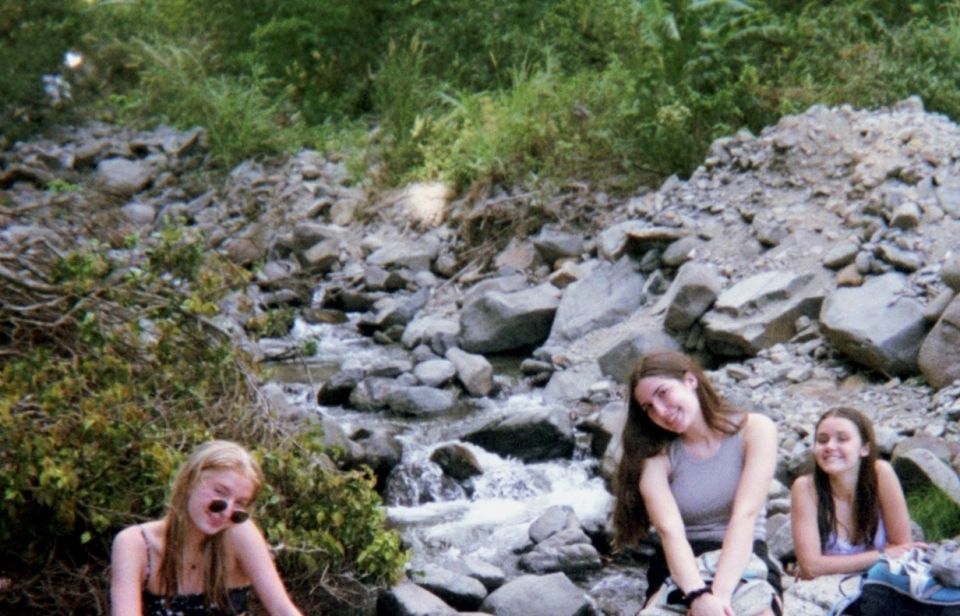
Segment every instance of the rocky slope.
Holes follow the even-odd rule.
[[[462,441],[529,461],[571,455],[579,436],[588,435],[606,474],[615,460],[617,424],[622,420],[622,379],[631,360],[649,349],[666,346],[694,353],[709,367],[724,393],[745,407],[774,416],[780,427],[779,485],[772,495],[770,535],[774,554],[790,560],[785,489],[807,458],[812,424],[821,411],[840,404],[861,407],[875,419],[884,455],[895,457],[903,480],[935,483],[960,503],[960,248],[960,127],[911,99],[876,112],[820,107],[784,119],[758,136],[743,133],[714,142],[702,166],[686,181],[672,177],[658,189],[620,199],[577,185],[559,195],[519,191],[451,199],[443,185],[417,185],[382,195],[351,185],[341,162],[307,150],[285,160],[243,163],[216,185],[208,184],[203,130],[177,131],[163,126],[145,133],[96,124],[63,131],[53,138],[19,143],[0,155],[0,246],[9,254],[50,233],[82,242],[98,239],[123,249],[122,237],[137,233],[146,243],[163,224],[180,224],[207,237],[209,246],[256,270],[256,283],[224,305],[220,325],[264,362],[302,356],[302,341],[289,337],[253,339],[251,324],[272,314],[294,314],[305,323],[337,323],[396,352],[375,366],[346,360],[316,390],[318,403],[409,418],[441,417],[518,390],[540,391],[549,408],[463,429]],[[385,479],[403,454],[395,432],[347,431],[326,417],[327,437],[350,452],[347,463],[369,463]],[[596,566],[583,532],[560,543],[530,571],[549,574],[551,592],[577,594],[562,576]],[[540,613],[530,590],[486,594],[495,584],[477,594],[488,612],[505,613],[523,601],[528,614]],[[392,613],[413,613],[438,599],[421,595],[424,585],[398,588],[384,600]],[[436,461],[453,481],[465,481],[476,471],[467,449],[438,452]],[[314,402],[296,408],[275,397],[293,423],[317,413]],[[500,373],[492,366],[506,354],[520,363],[517,378]],[[627,609],[600,605],[595,598],[569,613]],[[796,613],[817,613],[815,598],[797,604]],[[474,564],[466,577],[486,580]],[[578,526],[564,517],[554,530]],[[537,547],[558,533],[543,533]]]

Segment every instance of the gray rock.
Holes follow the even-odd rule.
[[[425,343],[435,353],[442,356],[451,348],[455,346],[461,331],[459,321],[427,314],[418,316],[407,324],[401,339],[402,344],[409,349]]]
[[[539,543],[547,539],[551,536],[563,530],[570,529],[580,529],[581,525],[572,507],[555,505],[550,507],[541,514],[530,526],[528,530],[530,538],[534,543]]]
[[[488,594],[487,590],[481,582],[473,578],[434,564],[427,564],[409,573],[409,578],[418,585],[434,594],[450,606],[462,611],[468,611],[477,609]]]
[[[661,263],[667,267],[677,267],[696,258],[698,252],[705,243],[695,236],[688,236],[679,239],[668,245],[661,256]]]
[[[946,285],[956,292],[960,292],[960,252],[947,258],[944,262],[941,269],[941,278]]]
[[[403,240],[389,243],[379,248],[369,255],[366,260],[368,264],[382,267],[386,269],[404,268],[414,271],[420,271],[429,270],[432,261],[438,253],[439,249],[436,243],[424,241],[413,241]]]
[[[574,444],[573,429],[569,416],[563,407],[538,406],[525,408],[506,418],[495,420],[484,426],[467,434],[462,440],[473,443],[502,456],[514,456],[526,462],[530,462],[569,457],[573,452]]]
[[[593,269],[589,275],[565,288],[557,308],[547,344],[558,344],[575,340],[594,330],[620,322],[635,311],[642,304],[644,277],[635,271],[630,258],[622,258],[614,264],[603,263]]]
[[[818,271],[799,273],[784,271],[769,271],[745,279],[720,294],[711,310],[701,318],[707,345],[715,353],[723,355],[744,356],[754,355],[760,350],[788,340],[795,334],[795,323],[800,316],[815,317],[819,311],[829,284],[825,276]]]
[[[134,225],[144,227],[152,225],[156,218],[156,210],[152,205],[140,202],[132,202],[122,206],[121,211],[126,219]]]
[[[599,553],[591,543],[589,537],[578,527],[560,530],[537,544],[533,549],[522,556],[519,562],[521,568],[532,573],[548,573],[560,571],[570,573],[580,573],[601,568],[602,563]]]
[[[97,175],[95,181],[96,186],[103,191],[119,197],[129,197],[143,190],[153,180],[153,171],[146,163],[139,161],[133,161],[123,158],[110,158],[100,162],[97,167]]]
[[[562,403],[567,403],[572,401],[588,399],[591,387],[603,377],[596,362],[587,362],[565,370],[553,372],[550,376],[543,393],[544,400]]]
[[[456,616],[458,612],[433,593],[410,581],[404,581],[381,594],[378,604],[378,612],[395,616]]]
[[[630,330],[623,339],[614,343],[599,355],[597,362],[602,373],[609,376],[620,383],[625,383],[632,365],[642,356],[657,350],[680,350],[680,345],[653,321],[648,321],[639,324]]]
[[[588,616],[590,612],[590,605],[583,593],[564,573],[554,573],[544,576],[524,575],[508,582],[486,597],[479,610],[495,616]]]
[[[859,251],[859,243],[852,240],[848,240],[834,245],[824,256],[823,263],[827,268],[838,270],[852,263],[856,257]]]
[[[923,318],[923,308],[917,301],[905,296],[905,279],[902,274],[890,273],[869,279],[862,287],[837,289],[824,301],[820,315],[821,328],[828,342],[849,358],[858,363],[894,375],[910,375],[917,371],[917,356],[926,328]]]
[[[917,361],[920,368],[930,385],[938,389],[948,386],[960,377],[960,294],[950,302],[950,303],[930,332],[925,338],[919,349]]]
[[[709,265],[689,261],[679,269],[676,277],[664,297],[659,301],[655,310],[665,307],[666,311],[664,324],[667,329],[673,331],[682,331],[694,324],[715,302],[722,288],[722,279],[716,269]]]
[[[480,397],[489,395],[493,389],[493,368],[487,359],[481,355],[468,353],[458,348],[449,348],[444,356],[452,363],[457,377],[465,389],[470,395]]]
[[[496,566],[472,556],[466,556],[461,559],[446,560],[442,564],[453,570],[478,580],[483,584],[488,591],[492,591],[503,585],[506,580],[506,576],[503,570]]]
[[[579,235],[564,232],[546,225],[533,240],[533,244],[546,263],[551,264],[562,258],[579,257],[584,251],[584,239]]]
[[[908,201],[899,205],[894,212],[890,221],[890,226],[895,228],[906,229],[912,229],[916,227],[920,224],[922,213],[919,206],[915,202]]]
[[[938,458],[934,453],[926,449],[910,449],[899,455],[894,456],[892,463],[905,492],[922,491],[935,488],[947,496],[954,504],[955,515],[960,516],[960,479],[951,467]]]
[[[453,410],[457,399],[451,391],[426,386],[399,387],[390,392],[386,400],[387,406],[394,412],[405,415],[416,416],[432,416],[446,414]]]
[[[437,358],[439,359],[431,359],[417,364],[414,368],[414,374],[421,383],[430,387],[442,387],[451,381],[457,373],[457,369],[451,361]]]
[[[452,444],[437,447],[430,456],[430,460],[439,466],[445,474],[459,481],[467,480],[483,473],[483,469],[476,457],[468,448],[458,444]]]
[[[464,306],[460,313],[461,347],[468,352],[481,353],[491,353],[518,349],[542,343],[548,335],[560,300],[559,291],[551,285],[546,284],[521,291],[506,293],[491,292]]]

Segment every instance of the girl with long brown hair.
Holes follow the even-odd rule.
[[[255,459],[241,446],[233,442],[214,440],[200,445],[177,472],[165,518],[128,527],[119,533],[114,541],[111,562],[111,601],[113,616],[214,616],[247,614],[247,596],[251,586],[270,616],[302,616],[289,597],[273,561],[268,544],[249,514],[263,483],[263,475]]]
[[[627,420],[622,437],[622,456],[615,479],[614,542],[619,549],[631,546],[646,537],[652,524],[660,543],[648,570],[648,599],[654,596],[668,576],[682,592],[690,614],[697,616],[732,616],[733,596],[753,552],[766,561],[774,599],[767,614],[779,613],[779,568],[768,558],[765,541],[765,503],[775,470],[777,439],[775,423],[763,415],[741,412],[731,407],[717,392],[705,373],[693,359],[681,353],[664,351],[645,355],[635,366],[629,379]],[[721,549],[715,575],[708,582],[697,566],[696,555]]]
[[[911,542],[909,515],[901,486],[890,464],[878,458],[874,430],[868,418],[856,408],[839,407],[826,411],[816,423],[813,451],[815,465],[813,473],[799,477],[792,486],[791,522],[798,567],[798,578],[808,579],[827,574],[856,572],[867,569],[884,553],[896,556],[916,545]]]

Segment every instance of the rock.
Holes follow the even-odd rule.
[[[584,239],[579,235],[564,232],[553,227],[545,226],[533,240],[533,244],[545,262],[553,265],[558,259],[579,257],[584,251]]]
[[[457,348],[449,348],[446,353],[446,358],[453,364],[457,378],[471,396],[481,397],[489,395],[493,389],[493,367],[482,355],[471,354]]]
[[[405,581],[389,589],[379,597],[377,610],[379,614],[388,614],[392,616],[456,616],[459,612],[434,594],[410,581]]]
[[[528,530],[530,538],[535,544],[544,541],[553,535],[563,530],[572,529],[580,530],[581,526],[576,515],[571,506],[555,506],[548,507],[531,525]]]
[[[600,556],[587,535],[578,527],[560,530],[537,544],[533,549],[522,556],[519,562],[520,567],[524,570],[532,573],[550,573],[560,571],[570,573],[580,573],[601,568],[602,564]]]
[[[505,584],[486,597],[479,610],[497,616],[587,616],[591,613],[589,603],[580,589],[563,573],[553,573],[545,576],[531,575],[523,575]]]
[[[924,449],[910,449],[899,455],[895,455],[892,461],[895,470],[906,493],[919,492],[935,488],[947,496],[954,505],[954,514],[960,517],[960,479],[951,467],[942,461],[931,451]]]
[[[430,242],[419,242],[407,240],[400,240],[387,243],[370,254],[365,261],[369,264],[389,269],[405,268],[413,271],[420,271],[429,270],[431,263],[438,253],[438,245]]]
[[[500,587],[506,581],[506,577],[502,569],[487,562],[471,556],[466,556],[461,559],[444,560],[442,564],[448,568],[473,578],[481,582],[488,591],[492,591]]]
[[[564,408],[547,406],[531,406],[515,412],[507,418],[494,420],[486,425],[465,435],[462,440],[473,443],[487,450],[502,456],[513,456],[528,462],[568,457],[572,454],[574,445],[572,424]]]
[[[386,404],[393,412],[405,415],[416,416],[432,416],[446,414],[453,410],[457,399],[452,392],[434,387],[422,386],[396,388],[387,395]]]
[[[445,474],[459,481],[464,481],[483,473],[483,469],[473,452],[462,445],[455,444],[436,447],[430,457],[430,460],[439,466]]]
[[[463,307],[460,313],[461,347],[466,351],[476,353],[491,353],[513,350],[540,344],[547,338],[560,300],[559,291],[551,285],[545,284],[532,288],[510,293],[489,292]]]
[[[941,278],[945,284],[955,292],[960,292],[960,251],[958,253],[948,257],[944,262],[941,268]]]
[[[668,245],[661,256],[661,263],[667,267],[677,267],[696,258],[699,251],[704,244],[702,240],[693,236],[688,236],[679,239]]]
[[[950,302],[950,303],[930,332],[924,339],[919,350],[917,360],[921,371],[931,386],[938,389],[948,386],[960,377],[960,294]]]
[[[635,311],[642,301],[644,277],[636,272],[630,259],[622,258],[614,264],[601,263],[586,277],[570,285],[564,290],[555,315],[547,344],[558,344],[574,340],[596,329],[619,322]],[[596,301],[601,297],[605,301]]]
[[[317,404],[331,406],[344,405],[348,403],[351,393],[363,377],[364,371],[357,369],[350,370],[342,370],[332,375],[320,388],[317,395]]]
[[[421,344],[426,344],[435,353],[442,356],[450,349],[455,347],[461,331],[460,325],[458,321],[429,314],[418,316],[408,323],[404,331],[401,341],[406,348],[413,348]]]
[[[658,302],[653,311],[657,312],[665,307],[666,311],[664,325],[668,330],[680,332],[686,330],[702,316],[715,302],[722,288],[722,279],[711,265],[689,262],[682,266],[666,294]]]
[[[414,376],[424,385],[435,388],[442,387],[451,381],[457,373],[457,369],[452,362],[445,359],[431,359],[417,364],[414,369]]]
[[[852,264],[859,250],[859,243],[852,240],[848,240],[837,244],[830,248],[824,257],[823,265],[831,269],[840,269]]]
[[[132,202],[122,206],[121,211],[125,219],[134,225],[140,227],[147,227],[153,224],[156,218],[156,210],[152,205],[140,202]]]
[[[862,287],[837,289],[824,301],[820,314],[821,328],[828,342],[853,361],[891,375],[910,375],[917,371],[917,357],[926,329],[923,319],[923,307],[916,301],[904,295],[905,278],[902,274],[889,273],[869,279]]]
[[[377,427],[373,428],[363,428],[354,432],[350,436],[351,441],[360,447],[360,451],[354,453],[354,464],[358,466],[363,465],[369,466],[373,470],[376,477],[385,479],[400,462],[403,454],[403,445],[398,438],[398,430],[391,427]]]
[[[903,229],[912,229],[917,227],[920,223],[922,213],[919,206],[916,203],[908,201],[903,203],[897,207],[892,216],[890,222],[891,227]]]
[[[461,611],[477,609],[487,595],[487,590],[481,582],[473,578],[434,564],[427,564],[410,572],[409,577],[413,582],[437,596],[447,604]]]
[[[599,355],[597,362],[602,373],[609,376],[620,383],[625,383],[634,362],[644,355],[657,350],[680,350],[680,345],[654,322],[648,321],[640,322],[626,332],[622,339],[615,342]]]
[[[118,197],[130,197],[144,189],[153,180],[153,172],[146,163],[139,161],[133,161],[123,158],[110,158],[100,162],[97,166],[97,175],[94,183],[100,190]]]
[[[743,280],[721,293],[711,310],[704,315],[702,319],[707,346],[714,352],[722,355],[747,356],[754,355],[760,350],[788,340],[795,334],[794,324],[800,316],[816,317],[828,288],[826,277],[816,271],[800,273],[785,271],[768,271]]]

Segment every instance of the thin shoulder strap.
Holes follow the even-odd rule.
[[[147,564],[145,573],[144,586],[148,585],[152,572],[152,566],[151,547],[143,526],[139,526],[146,550]]]

